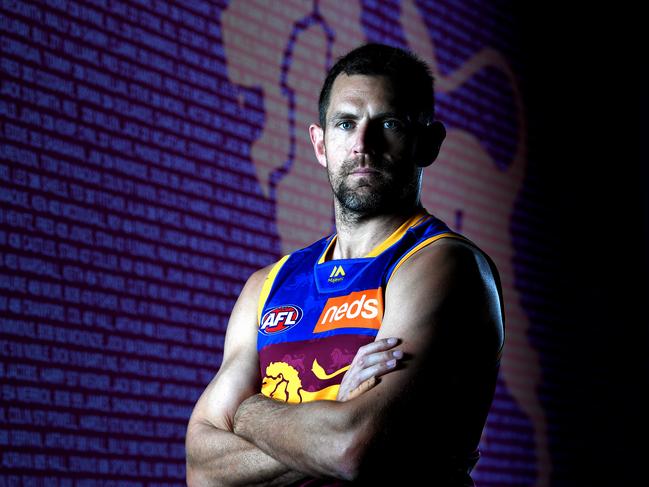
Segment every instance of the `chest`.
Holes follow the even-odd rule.
[[[383,295],[385,264],[380,258],[332,261],[323,263],[291,262],[278,273],[261,312],[257,346],[259,354],[263,393],[269,397],[290,402],[301,402],[319,399],[335,399],[341,379],[360,347],[373,341],[381,326],[383,314]]]

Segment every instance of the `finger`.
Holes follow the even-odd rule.
[[[380,362],[372,366],[366,368],[357,373],[356,380],[360,383],[364,382],[372,377],[379,377],[389,372],[395,368],[397,363],[397,359],[391,359],[387,361]]]
[[[359,396],[365,392],[366,392],[376,385],[377,381],[376,377],[373,376],[368,379],[364,381],[358,386],[350,392],[347,396],[345,400],[350,400],[354,398]]]
[[[390,337],[389,338],[381,339],[367,344],[359,348],[357,355],[365,354],[365,355],[377,352],[385,351],[390,349],[397,345],[399,341],[396,337]]]
[[[356,369],[360,368],[361,370],[379,363],[384,362],[395,359],[399,360],[403,358],[403,352],[400,350],[390,350],[392,351],[380,352],[374,353],[360,358],[355,365]]]
[[[386,339],[382,339],[365,345],[359,348],[352,362],[364,361],[365,357],[372,354],[386,351],[392,348],[397,345],[399,339],[393,338]]]

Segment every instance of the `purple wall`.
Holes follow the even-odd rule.
[[[634,50],[633,26],[614,44],[600,36],[599,23],[612,22],[607,12],[592,12],[588,23],[577,9],[522,9],[514,4],[402,1],[229,2],[101,1],[1,2],[0,20],[0,485],[184,485],[184,433],[194,402],[220,365],[226,321],[244,281],[253,271],[331,231],[331,202],[326,177],[314,162],[305,126],[316,118],[317,93],[327,67],[339,55],[367,39],[412,48],[432,65],[437,80],[438,115],[450,132],[439,159],[427,172],[423,197],[426,207],[477,242],[494,258],[502,274],[507,308],[507,343],[497,393],[482,441],[483,457],[473,475],[481,486],[608,485],[634,476],[626,467],[627,456],[639,458],[639,450],[616,454],[641,427],[634,413],[644,410],[632,392],[647,386],[647,173],[635,141],[641,141],[639,108],[646,90]]]

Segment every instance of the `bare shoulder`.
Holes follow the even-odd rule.
[[[503,305],[501,288],[497,269],[489,257],[472,243],[457,238],[443,238],[419,250],[404,261],[393,274],[386,289],[386,314],[393,315],[395,308],[409,316],[408,323],[419,323],[420,329],[432,326],[436,335],[451,336],[472,336],[483,342],[489,342],[490,355],[499,352],[504,338]]]
[[[254,272],[247,280],[233,308],[226,333],[226,340],[225,353],[227,359],[227,354],[230,349],[229,344],[239,343],[242,338],[252,338],[256,337],[257,320],[256,318],[259,299],[265,283],[274,267],[278,263],[273,263]]]
[[[242,320],[238,319],[243,315],[248,317],[256,315],[257,305],[265,283],[277,262],[276,262],[254,272],[250,276],[245,283],[234,306],[230,319],[229,328],[236,325]]]
[[[231,313],[226,332],[224,350],[224,364],[228,363],[233,354],[238,353],[242,348],[255,349],[258,326],[258,311],[260,299],[265,288],[265,283],[271,280],[270,277],[276,265],[281,264],[281,260],[256,271],[249,277],[242,289]]]
[[[486,253],[473,244],[459,238],[443,238],[419,250],[401,263],[392,279],[396,285],[414,279],[421,279],[428,282],[432,285],[436,284],[446,286],[450,285],[467,286],[478,283],[499,286],[499,279],[496,267]]]
[[[278,262],[275,262],[254,272],[250,276],[244,286],[242,293],[248,293],[253,295],[252,298],[256,294],[257,298],[265,281],[273,268]]]

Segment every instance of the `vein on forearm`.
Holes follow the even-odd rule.
[[[188,432],[190,440],[187,444],[187,459],[188,485],[193,486],[212,485],[216,482],[222,485],[282,485],[289,480],[303,479],[303,474],[289,470],[287,466],[279,462],[246,440],[229,432],[221,430],[209,424],[203,423],[194,423]]]
[[[249,441],[269,455],[292,468],[306,472],[312,475],[337,475],[337,467],[341,452],[345,450],[349,433],[344,427],[344,419],[340,412],[340,403],[333,401],[319,401],[301,404],[289,404],[273,400],[259,394],[249,398],[241,404],[234,418],[234,433]]]

